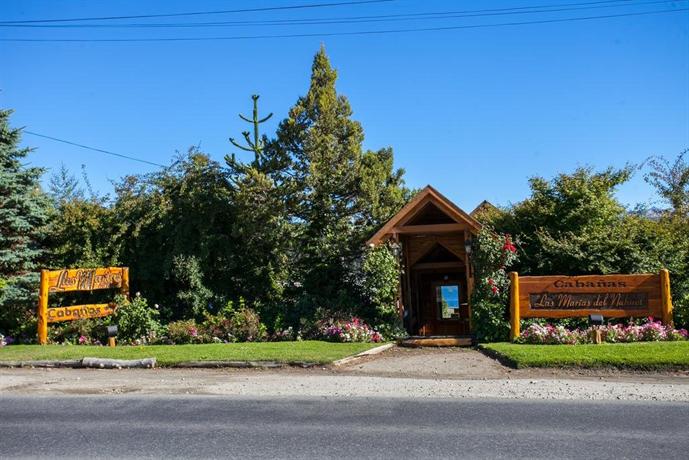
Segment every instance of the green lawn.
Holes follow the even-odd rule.
[[[506,343],[481,344],[480,347],[508,364],[518,368],[535,367],[580,367],[587,368],[610,367],[623,369],[654,370],[676,368],[689,369],[689,341],[677,342],[645,342],[610,344],[562,345],[533,345]]]
[[[12,345],[0,348],[0,361],[63,360],[80,359],[86,357],[95,357],[119,359],[137,359],[149,357],[156,357],[158,366],[167,366],[186,361],[263,361],[328,363],[372,348],[381,344],[361,343],[336,343],[317,341],[300,341],[296,342],[273,342],[217,344],[179,345],[120,346],[114,348],[94,346],[32,345]]]

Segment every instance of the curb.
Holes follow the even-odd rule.
[[[0,368],[85,368],[108,369],[139,368],[151,369],[156,367],[156,358],[130,361],[124,360],[110,360],[106,362],[92,358],[85,358],[80,360],[44,361],[0,361]],[[294,361],[285,362],[271,361],[188,361],[161,367],[170,368],[250,368],[269,369],[289,367],[309,368],[325,364],[316,362]]]
[[[0,361],[0,368],[85,368],[108,369],[137,368],[144,368],[151,369],[156,367],[156,358],[148,358],[137,360],[127,360],[105,359],[89,357],[77,360],[31,361]]]
[[[381,353],[397,345],[393,342],[376,347],[354,355],[337,360],[332,362],[331,365],[335,366],[339,366],[356,360],[367,356],[374,355]]]
[[[315,362],[289,361],[290,362],[267,361],[189,361],[187,362],[182,362],[164,367],[175,368],[255,368],[268,369],[290,367],[294,367],[309,368],[321,365],[321,363]]]

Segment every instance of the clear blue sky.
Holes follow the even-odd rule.
[[[356,118],[364,125],[367,148],[394,147],[397,166],[406,168],[408,185],[419,188],[429,182],[468,211],[485,198],[500,205],[521,200],[528,194],[528,177],[535,175],[550,176],[585,164],[600,168],[637,163],[654,154],[673,156],[689,146],[689,16],[688,12],[515,26],[355,36],[322,36],[324,32],[364,31],[489,24],[604,15],[689,7],[687,0],[648,4],[648,0],[598,4],[596,9],[390,22],[307,25],[250,25],[178,29],[0,28],[0,38],[88,38],[194,37],[310,33],[313,37],[183,42],[68,43],[60,42],[0,42],[0,106],[15,109],[13,124],[36,132],[166,164],[176,153],[195,143],[217,160],[234,150],[227,140],[248,127],[236,117],[238,112],[250,113],[250,94],[260,93],[262,110],[276,113],[266,129],[269,134],[308,87],[311,59],[322,42],[339,73],[338,90],[349,98]],[[324,0],[203,1],[2,1],[0,21],[167,13],[320,3]],[[122,23],[174,23],[351,17],[581,3],[585,0],[423,1],[399,0],[385,3],[312,9],[118,21]],[[77,174],[84,163],[93,186],[103,192],[112,192],[111,182],[128,173],[152,171],[153,167],[25,135],[24,145],[36,147],[30,163],[55,170],[61,162]],[[618,193],[624,203],[647,202],[653,195],[639,174]]]

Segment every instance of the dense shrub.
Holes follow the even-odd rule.
[[[266,335],[266,327],[260,321],[259,315],[251,308],[244,307],[234,312],[230,319],[230,326],[229,335],[232,341],[248,342],[253,341],[260,341],[265,339]]]
[[[185,320],[172,322],[167,325],[167,339],[174,344],[183,344],[202,343],[206,340],[200,331],[194,319],[189,320]]]
[[[472,320],[477,338],[481,341],[489,342],[506,340],[509,332],[508,311],[509,281],[506,270],[518,260],[517,251],[517,244],[510,235],[497,233],[490,226],[485,225],[473,241],[471,257],[475,276],[475,286],[472,295]]]
[[[159,314],[158,310],[148,306],[148,301],[138,293],[130,300],[124,296],[120,295],[116,297],[115,302],[117,306],[115,314],[115,318],[118,328],[118,337],[121,342],[136,344],[142,344],[154,342],[159,339],[162,328],[158,318]]]

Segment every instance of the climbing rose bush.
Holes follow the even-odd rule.
[[[319,338],[331,341],[340,342],[371,342],[375,343],[380,342],[384,339],[381,334],[373,329],[360,319],[355,317],[345,320],[325,320],[318,323],[317,327]]]
[[[644,324],[639,325],[631,323],[626,325],[622,324],[609,324],[598,328],[602,333],[602,339],[609,343],[621,343],[645,341],[673,341],[689,339],[689,332],[685,329],[675,329],[649,317]],[[562,326],[556,326],[549,324],[542,325],[533,323],[523,331],[517,341],[521,343],[536,344],[578,344],[591,343],[591,335],[594,328],[569,330]]]
[[[472,296],[472,316],[476,337],[483,342],[490,342],[507,340],[509,332],[509,324],[507,319],[509,287],[508,269],[518,261],[518,242],[511,235],[498,233],[486,224],[474,239],[472,245],[471,261],[474,269],[476,283]]]

